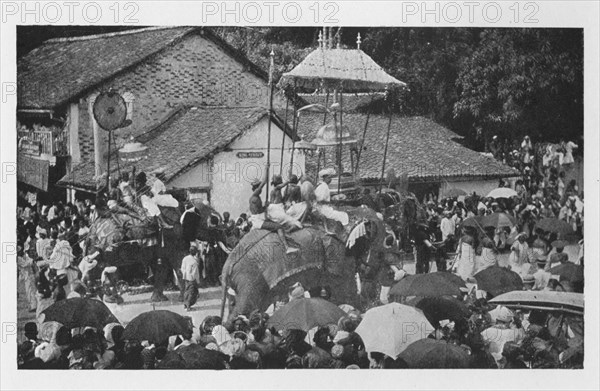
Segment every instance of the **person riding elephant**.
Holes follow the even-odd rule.
[[[253,229],[241,239],[238,245],[230,254],[223,269],[223,288],[226,293],[229,288],[235,292],[235,304],[229,316],[246,315],[256,309],[263,311],[279,297],[287,293],[286,289],[294,282],[299,282],[309,290],[316,286],[329,286],[331,293],[330,300],[335,303],[356,305],[358,299],[357,294],[356,271],[357,264],[364,263],[369,256],[376,257],[381,252],[386,234],[383,220],[371,208],[362,207],[344,207],[336,212],[346,214],[349,222],[347,226],[341,228],[343,232],[332,233],[326,227],[332,225],[318,220],[323,216],[311,216],[312,225],[287,234],[289,240],[297,244],[299,251],[293,254],[287,254],[276,233],[263,229]],[[370,240],[362,238],[368,233]],[[371,271],[377,276],[379,269]],[[377,266],[374,262],[370,266]]]

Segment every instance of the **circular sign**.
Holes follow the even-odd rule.
[[[108,131],[111,131],[123,126],[126,119],[127,113],[127,108],[126,103],[122,96],[115,92],[104,92],[97,96],[93,106],[93,114],[96,121],[100,127]]]

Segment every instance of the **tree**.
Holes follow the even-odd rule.
[[[459,89],[459,99],[454,105],[454,117],[471,120],[474,128],[481,128],[487,142],[493,133],[511,139],[519,138],[527,133],[535,140],[556,141],[562,138],[580,139],[583,134],[583,35],[581,29],[486,29],[481,32],[480,41],[471,55],[462,60],[456,84]]]

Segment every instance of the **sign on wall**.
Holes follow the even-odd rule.
[[[243,159],[260,158],[264,157],[264,153],[262,152],[238,152],[236,155],[238,158]]]
[[[17,180],[23,183],[28,184],[44,191],[48,191],[48,185],[49,169],[50,165],[49,161],[36,159],[24,155],[18,154],[17,161]]]
[[[20,144],[19,151],[19,152],[34,156],[40,156],[41,154],[41,143],[37,141],[33,141],[26,139],[22,139]]]

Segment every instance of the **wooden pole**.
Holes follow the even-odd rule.
[[[110,191],[110,170],[111,150],[111,137],[112,133],[113,132],[109,131],[108,140],[108,147],[107,166],[107,177],[106,181],[107,185],[106,184],[107,190],[107,195]]]
[[[340,112],[339,117],[340,115],[339,137],[338,148],[339,154],[338,171],[339,169],[338,176],[338,182],[337,191],[338,199],[341,192],[341,179],[343,167],[343,162],[342,155],[343,149],[342,145],[343,127],[343,95],[341,87],[339,93],[340,108]]]
[[[381,193],[383,183],[383,179],[385,174],[385,170],[387,154],[388,148],[389,138],[392,120],[392,115],[391,104],[388,104],[389,116],[387,132],[383,160],[381,177],[380,181],[379,192]]]
[[[292,122],[292,149],[290,159],[290,168],[288,172],[288,176],[291,176],[293,171],[294,156],[295,150],[295,137],[296,137],[299,120],[298,106],[298,102],[294,99],[293,119]],[[296,92],[297,84],[296,86],[296,79],[294,82],[294,88],[293,90],[294,94],[294,98],[296,98]]]
[[[268,124],[268,129],[267,152],[267,170],[271,169],[270,168],[270,161],[271,139],[271,131],[273,104],[273,79],[274,57],[274,53],[271,49],[270,56],[270,66],[269,73],[268,90],[269,104],[268,115],[269,119]],[[269,186],[270,178],[267,177],[266,188],[266,203],[269,199]]]
[[[360,148],[357,153],[357,161],[356,163],[358,168],[359,163],[363,148],[364,148],[364,144],[366,136],[366,132],[368,127],[370,117],[371,109],[371,107],[367,113],[367,116],[365,124],[363,131],[362,139],[360,144]],[[374,95],[371,95],[370,106],[372,106],[372,103],[374,99]]]
[[[289,98],[287,95],[287,91],[286,89],[284,93],[286,96],[286,104],[284,120],[284,127],[283,131],[281,147],[280,166],[280,175],[284,174],[283,173],[284,152],[285,142],[285,138],[286,134],[285,130],[287,127],[288,110],[289,106]]]
[[[329,90],[327,89],[326,97],[325,108],[328,109],[329,101]],[[328,111],[325,111],[323,119],[323,127],[326,124],[327,116]]]

